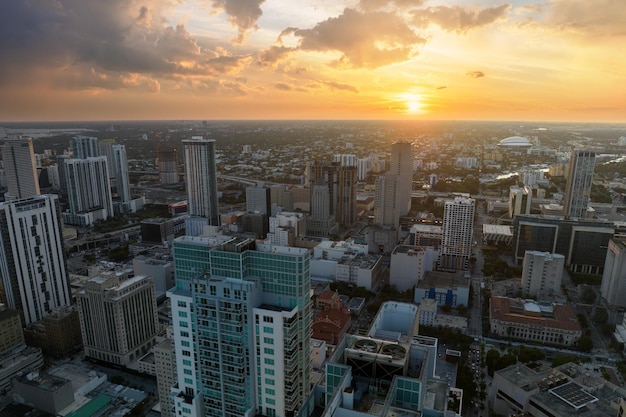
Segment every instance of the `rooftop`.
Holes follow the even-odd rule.
[[[516,299],[498,296],[491,297],[490,314],[490,319],[508,322],[521,323],[538,326],[573,331],[581,331],[581,327],[572,308],[566,305],[556,304],[549,306],[543,306],[529,300]]]

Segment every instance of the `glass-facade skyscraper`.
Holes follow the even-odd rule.
[[[215,226],[219,225],[217,179],[215,153],[215,140],[204,138],[200,136],[194,136],[190,139],[183,140],[185,159],[185,175],[189,215],[193,219],[198,219],[202,221],[188,223],[188,229],[196,224],[195,230],[187,230],[187,234],[199,235],[203,224]]]
[[[252,416],[259,414],[270,416],[307,416],[311,413],[309,364],[310,358],[310,327],[311,323],[309,253],[307,249],[263,245],[253,240],[220,236],[212,238],[185,236],[175,240],[173,244],[176,272],[176,287],[168,293],[171,300],[178,381],[171,395],[177,415],[188,416]]]

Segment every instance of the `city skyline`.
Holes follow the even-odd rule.
[[[625,59],[616,53],[626,37],[622,24],[626,16],[626,3],[614,1],[554,0],[538,3],[531,0],[492,1],[386,0],[305,1],[296,7],[284,0],[142,1],[109,2],[62,0],[55,2],[4,2],[0,7],[0,49],[7,58],[0,65],[0,85],[6,98],[0,106],[0,121],[230,119],[524,120],[551,121],[623,122],[626,106],[623,68]]]

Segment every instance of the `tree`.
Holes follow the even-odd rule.
[[[586,352],[588,352],[592,350],[594,346],[593,340],[588,336],[581,336],[576,343],[577,347]]]
[[[493,376],[493,373],[495,369],[496,364],[500,357],[500,353],[496,350],[492,349],[487,352],[485,361],[487,366],[488,374],[489,376]]]
[[[592,287],[588,287],[586,288],[585,288],[581,296],[581,300],[586,304],[593,304],[596,298],[596,294]]]

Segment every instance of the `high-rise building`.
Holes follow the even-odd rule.
[[[336,222],[341,226],[349,227],[356,223],[356,194],[357,172],[357,159],[355,155],[347,154],[339,154],[334,156],[334,161],[330,163],[319,161],[314,161],[308,165],[308,183],[311,190],[311,213],[313,213],[314,198],[313,187],[324,184],[328,187],[329,207],[329,214],[334,217]]]
[[[530,214],[532,198],[532,190],[529,186],[519,187],[514,185],[510,187],[509,202],[509,218],[513,218],[515,215],[524,214]]]
[[[178,164],[178,158],[176,148],[171,150],[159,150],[158,155],[158,163],[160,179],[162,185],[175,184],[179,183]]]
[[[89,225],[98,220],[105,220],[113,215],[113,204],[106,156],[84,158],[82,159],[69,159],[64,161],[64,168],[67,187],[70,213],[63,216],[69,224]]]
[[[601,294],[603,299],[610,305],[624,308],[626,305],[626,246],[623,240],[610,239],[601,283]]]
[[[155,337],[160,329],[158,320],[154,285],[150,277],[142,275],[129,278],[124,274],[113,272],[106,272],[89,280],[77,294],[77,299],[85,356],[118,365],[125,366],[147,353],[155,343]]]
[[[5,296],[8,307],[19,310],[23,313],[24,325],[39,321],[57,307],[67,306],[71,304],[68,280],[63,252],[62,229],[57,195],[42,195],[10,202],[0,203],[0,274],[4,288]]]
[[[398,179],[396,197],[397,200],[396,205],[400,216],[407,214],[411,207],[411,200],[413,173],[413,148],[411,143],[405,142],[397,142],[392,145],[391,150],[391,157],[389,173],[398,175]]]
[[[328,185],[322,179],[320,182],[311,186],[311,192],[310,215],[307,219],[307,234],[312,236],[325,237],[329,237],[338,231],[338,225],[334,215],[331,215],[330,210],[331,203]]]
[[[0,303],[0,353],[12,349],[25,342],[22,323],[19,311],[12,309],[7,309],[4,304]]]
[[[475,207],[475,200],[466,195],[458,195],[452,200],[446,201],[444,205],[443,232],[439,266],[440,270],[459,271],[468,269],[472,250],[473,230],[473,226]]]
[[[552,254],[548,252],[532,251],[526,251],[523,263],[523,267],[521,285],[524,294],[532,296],[559,294],[565,261],[565,257],[560,254]]]
[[[177,288],[169,292],[174,320],[173,332],[176,352],[178,383],[174,389],[174,406],[177,413],[193,416],[239,417],[260,414],[270,416],[308,416],[312,410],[310,391],[310,330],[311,322],[309,256],[309,250],[257,244],[252,240],[235,238],[216,246],[211,246],[211,238],[195,238],[187,236],[174,241],[175,262],[183,267],[181,274],[176,270]],[[192,259],[198,274],[189,280],[190,271],[185,259]],[[209,255],[198,259],[200,253]]]
[[[397,201],[396,196],[398,189],[398,175],[392,173],[388,173],[377,177],[375,187],[374,218],[374,223],[378,225],[386,225],[398,229],[400,216],[399,210],[396,204]]]
[[[128,204],[131,200],[128,166],[125,145],[117,144],[113,144],[111,148],[112,152],[111,159],[111,165],[114,171],[109,173],[115,178],[115,186],[118,197],[122,203]]]
[[[190,217],[202,220],[193,222],[195,230],[187,229],[187,234],[198,235],[202,233],[201,224],[219,226],[217,179],[217,174],[215,154],[215,140],[205,139],[201,136],[194,136],[190,139],[183,140],[185,159],[185,168],[188,208]]]
[[[587,217],[587,212],[589,204],[595,163],[595,152],[579,150],[572,150],[570,157],[568,173],[564,201],[564,214],[566,217],[583,218]]]
[[[266,186],[263,182],[259,182],[253,186],[246,187],[246,211],[249,213],[256,213],[270,215],[271,213],[271,192],[270,187]]]
[[[161,417],[174,417],[176,416],[171,394],[171,389],[176,383],[176,361],[174,344],[172,339],[167,338],[153,348],[155,362],[157,385],[158,392],[161,411]]]
[[[70,147],[73,152],[73,158],[79,159],[83,159],[91,157],[97,157],[101,155],[98,138],[94,137],[80,136],[74,136],[70,142]]]
[[[5,194],[5,201],[32,197],[40,194],[39,184],[32,142],[32,138],[16,138],[14,139],[6,139],[1,148],[3,162],[7,184],[7,191]]]

